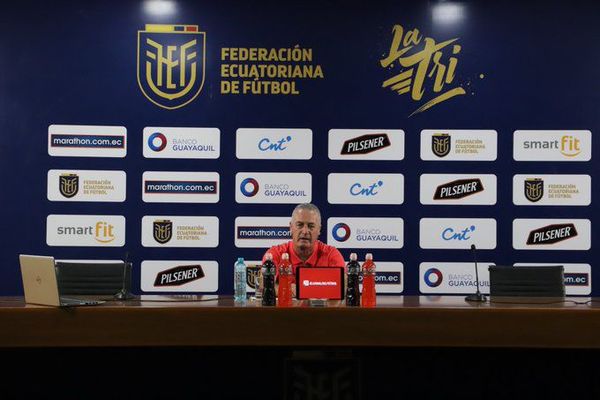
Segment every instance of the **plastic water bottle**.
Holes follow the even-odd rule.
[[[234,298],[235,302],[242,303],[246,303],[247,299],[246,292],[246,266],[243,258],[239,257],[235,265],[234,272]]]
[[[371,253],[366,253],[365,261],[362,266],[363,284],[363,289],[361,299],[361,307],[376,307],[376,296],[375,279],[376,273],[375,264],[373,261],[373,257]]]
[[[292,265],[289,259],[289,253],[283,253],[281,263],[279,267],[279,276],[278,297],[278,301],[277,305],[281,307],[288,307],[292,306],[292,281],[293,277],[292,272]]]
[[[347,279],[346,302],[346,306],[360,306],[360,294],[359,285],[360,269],[360,265],[357,260],[357,253],[350,253],[350,260],[346,266],[347,270]]]
[[[263,287],[262,306],[276,306],[275,282],[276,268],[274,263],[272,260],[273,258],[271,253],[266,253],[266,259],[262,267]]]

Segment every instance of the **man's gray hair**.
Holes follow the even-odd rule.
[[[297,205],[293,211],[292,216],[297,212],[301,210],[311,211],[315,212],[318,218],[319,225],[321,225],[321,215],[320,211],[317,206],[311,203],[303,203],[298,205]]]

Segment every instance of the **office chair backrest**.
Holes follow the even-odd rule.
[[[56,271],[60,295],[113,295],[119,292],[124,288],[128,293],[131,288],[131,263],[88,263],[66,262],[56,262]]]

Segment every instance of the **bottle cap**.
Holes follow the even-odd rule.
[[[372,260],[373,258],[373,257],[372,253],[366,253],[365,258],[365,260]]]
[[[357,259],[357,254],[355,253],[351,253],[350,256],[350,261],[356,261]]]
[[[283,253],[282,256],[282,260],[289,260],[289,254],[287,253]]]
[[[242,257],[238,257],[237,262],[240,263],[244,263],[244,258]]]
[[[267,253],[265,258],[266,258],[267,261],[272,261],[273,257],[271,253]]]

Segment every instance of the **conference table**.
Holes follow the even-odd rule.
[[[185,346],[192,347],[268,346],[273,347],[368,347],[517,348],[600,349],[600,299],[576,297],[563,299],[499,298],[483,303],[469,303],[461,296],[378,296],[376,308],[347,307],[340,301],[315,302],[295,300],[292,307],[263,307],[258,300],[249,299],[246,305],[235,304],[231,296],[176,295],[172,296],[142,295],[132,300],[107,302],[96,306],[63,308],[25,304],[23,297],[0,297],[0,348],[89,347],[157,347]]]

